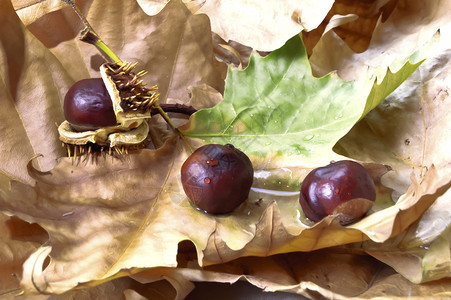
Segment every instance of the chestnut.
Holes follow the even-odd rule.
[[[117,122],[113,107],[113,103],[104,83],[101,78],[91,78],[87,79],[82,79],[71,86],[65,96],[63,106],[65,118],[75,130],[80,131],[94,130],[105,127],[116,125]]]
[[[376,198],[376,190],[374,182],[368,171],[359,163],[349,160],[345,160],[332,163],[326,166],[317,168],[311,171],[302,182],[301,186],[299,202],[306,217],[312,221],[317,222],[329,215],[336,215],[342,225],[346,225],[361,219],[371,208]]]
[[[194,151],[187,159],[182,166],[181,171],[181,179],[184,191],[190,200],[199,208],[209,213],[216,214],[221,214],[228,213],[232,211],[248,198],[249,193],[253,180],[253,167],[249,158],[241,151],[230,144],[225,145],[215,144],[209,144],[201,147]]]

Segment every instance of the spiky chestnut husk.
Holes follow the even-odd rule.
[[[112,102],[114,113],[116,117],[116,124],[112,126],[108,126],[96,129],[80,131],[80,127],[74,126],[65,120],[59,127],[60,140],[67,145],[73,145],[77,147],[67,147],[68,153],[80,151],[82,153],[88,153],[90,149],[102,149],[111,148],[116,153],[125,153],[127,148],[137,148],[144,143],[149,131],[149,129],[146,119],[151,118],[151,108],[158,99],[158,93],[156,93],[156,87],[147,88],[140,78],[145,74],[144,70],[136,74],[132,71],[136,64],[126,63],[120,65],[112,63],[105,63],[100,67],[101,76]],[[91,147],[92,143],[101,147]],[[104,151],[110,153],[112,150]]]
[[[115,158],[122,159],[124,154],[127,155],[132,151],[142,149],[142,144],[137,145],[133,146],[129,145],[125,146],[116,146],[112,147],[102,146],[92,143],[88,143],[84,145],[80,145],[66,144],[63,143],[63,147],[66,149],[68,157],[73,159],[77,164],[81,162],[89,162],[96,163],[99,157],[108,155]]]
[[[105,64],[101,66],[101,74],[105,81],[111,83],[112,85],[107,85],[107,89],[109,89],[110,93],[118,94],[120,101],[114,104],[118,106],[114,109],[119,113],[121,111],[128,115],[133,114],[149,116],[149,112],[154,104],[158,99],[157,87],[155,86],[148,88],[146,86],[140,78],[145,75],[148,71],[141,71],[137,73],[131,72],[136,65],[136,63],[132,64],[128,63],[120,66],[116,64]]]

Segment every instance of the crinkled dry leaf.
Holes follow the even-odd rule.
[[[86,287],[79,289],[70,290],[62,294],[40,295],[18,295],[17,292],[5,295],[1,294],[2,300],[76,300],[99,299],[118,299],[133,300],[156,299],[172,300],[175,299],[184,299],[188,293],[192,290],[193,286],[191,282],[187,281],[185,289],[175,283],[172,277],[165,279],[161,277],[154,278],[151,282],[141,283],[128,277],[124,277],[105,282],[94,287]]]
[[[152,212],[159,197],[174,160],[174,141],[155,151],[144,151],[138,155],[131,155],[124,161],[99,158],[98,164],[74,164],[71,159],[63,159],[52,172],[40,173],[33,172],[38,181],[36,188],[25,186],[13,181],[12,189],[8,203],[2,202],[2,207],[7,210],[20,203],[24,210],[16,215],[22,218],[35,220],[50,234],[50,246],[44,246],[33,255],[25,265],[23,282],[25,290],[36,289],[42,292],[46,291],[60,293],[75,287],[79,282],[107,278],[123,269],[123,262],[130,267],[144,267],[161,264],[173,266],[177,247],[168,247],[156,240],[154,250],[146,242],[141,240],[142,233],[151,221]],[[50,265],[39,276],[41,265],[49,252],[51,257]],[[45,195],[37,192],[41,190],[46,191]],[[142,255],[136,255],[133,251],[138,251]],[[156,237],[149,237],[151,242]],[[148,258],[140,261],[143,256]]]
[[[318,77],[336,70],[341,77],[347,80],[355,80],[368,70],[372,73],[377,67],[388,67],[395,59],[402,59],[430,40],[433,35],[441,28],[450,23],[447,12],[451,7],[449,2],[445,1],[426,2],[419,0],[406,2],[397,0],[396,5],[386,21],[377,23],[374,30],[370,35],[371,41],[367,50],[361,53],[356,53],[332,30],[324,34],[314,48],[310,60],[314,72]]]
[[[234,41],[225,42],[218,34],[212,33],[215,55],[217,59],[224,62],[228,64],[233,64],[238,67],[245,68],[249,62],[249,58],[252,52],[252,48],[243,45]]]
[[[18,15],[19,15],[24,24],[24,25],[28,25],[32,23],[38,19],[46,15],[63,8],[67,5],[61,0],[49,0],[45,1],[39,0],[11,0],[11,2]]]
[[[451,212],[449,209],[449,202],[451,195],[451,190],[448,191],[436,199],[431,207],[424,213],[422,217],[405,231],[401,233],[397,236],[381,244],[370,242],[366,242],[361,245],[354,246],[364,250],[369,254],[392,267],[400,274],[409,280],[414,283],[420,283],[437,280],[449,277],[451,273],[451,261],[450,232],[451,226],[449,221]]]
[[[397,4],[398,0],[371,0],[367,1],[349,0],[336,0],[322,23],[315,30],[308,32],[303,32],[303,37],[306,44],[309,55],[312,53],[312,49],[324,34],[333,29],[334,33],[346,43],[353,51],[358,53],[367,50],[369,45],[375,28],[380,22],[384,22],[390,15]]]
[[[165,6],[169,1],[170,0],[137,0],[137,1],[141,7],[147,14],[152,15],[158,14]],[[187,7],[191,11],[194,13],[204,4],[206,0],[183,0],[183,2]]]
[[[317,27],[321,22],[329,10],[333,2],[329,0],[315,1],[285,1],[282,3],[271,1],[241,1],[239,5],[232,1],[223,0],[217,1],[209,0],[199,9],[198,13],[206,13],[210,18],[212,26],[212,31],[218,34],[226,41],[232,40],[248,46],[256,50],[265,51],[271,51],[281,47],[290,37],[304,30],[309,31]]]
[[[451,71],[451,48],[447,43],[448,36],[443,36],[438,53],[427,59],[423,65],[393,93],[351,130],[348,135],[341,139],[336,148],[338,153],[361,160],[371,160],[392,166],[394,171],[386,177],[384,183],[397,191],[398,195],[404,192],[410,183],[409,174],[414,171],[418,179],[428,166],[434,164],[439,172],[446,174],[451,160],[451,153],[447,150],[450,146],[451,124],[449,104],[450,100],[449,94]]]
[[[396,191],[395,198],[404,192],[410,181],[406,178],[412,174],[419,180],[423,178],[426,169],[433,164],[441,177],[449,179],[451,171],[449,165],[451,158],[449,151],[451,131],[450,126],[449,102],[450,98],[447,92],[450,87],[451,68],[449,39],[446,30],[441,30],[442,36],[437,53],[429,57],[410,78],[352,129],[350,133],[339,142],[336,149],[340,153],[357,159],[378,161],[392,166],[394,170],[383,178],[384,183]],[[417,222],[399,236],[381,244],[368,243],[364,244],[370,254],[391,266],[408,279],[416,283],[444,278],[449,276],[451,262],[449,241],[450,213],[449,206],[450,196],[449,191],[439,197]]]
[[[382,263],[362,253],[347,252],[340,248],[330,249],[304,253],[298,252],[262,258],[248,257],[235,260],[227,263],[201,268],[192,261],[189,253],[185,254],[187,258],[181,258],[180,268],[155,268],[133,275],[143,281],[154,278],[159,274],[163,274],[167,278],[178,278],[183,277],[185,280],[229,283],[233,283],[239,280],[245,280],[267,292],[281,291],[300,294],[310,299],[348,299],[354,297],[358,299],[395,299],[422,298],[426,295],[435,299],[445,299],[451,297],[451,282],[449,278],[425,284],[417,285],[410,282]]]
[[[195,13],[200,14],[207,14],[211,22],[212,31],[220,36],[226,41],[234,41],[250,47],[256,50],[265,51],[271,51],[281,47],[288,39],[304,30],[309,31],[317,27],[324,18],[331,7],[334,1],[330,0],[324,0],[284,1],[283,3],[275,1],[260,1],[250,0],[237,2],[228,0],[206,0]],[[153,8],[152,1],[140,0],[139,3],[149,15],[157,11]]]
[[[191,240],[196,246],[200,264],[218,263],[249,255],[263,256],[292,251],[308,251],[367,239],[384,240],[404,229],[426,209],[441,190],[434,190],[441,182],[416,187],[414,196],[408,195],[394,206],[375,213],[358,223],[346,228],[341,227],[334,218],[328,218],[311,228],[300,222],[297,197],[271,197],[252,192],[248,201],[232,214],[224,216],[215,216],[203,213],[193,207],[182,191],[178,171],[187,154],[181,153],[173,138],[158,150],[145,150],[132,154],[123,161],[100,158],[97,165],[73,164],[70,159],[63,159],[52,171],[41,173],[31,171],[37,182],[36,188],[12,181],[12,191],[5,191],[0,199],[1,208],[26,220],[37,222],[50,233],[50,243],[37,251],[26,261],[22,284],[27,292],[44,292],[61,293],[71,289],[84,282],[87,286],[136,272],[133,268],[146,268],[162,266],[175,267],[178,244],[184,240]],[[51,257],[49,265],[42,271],[43,264],[47,256]],[[378,226],[382,219],[386,222]]]
[[[2,101],[0,128],[2,133],[0,138],[1,162],[1,169],[17,179],[26,182],[33,182],[23,167],[31,157],[38,153],[46,153],[45,157],[39,158],[38,163],[43,168],[51,168],[54,164],[54,160],[63,154],[62,148],[55,130],[55,123],[63,122],[61,102],[63,90],[68,88],[69,77],[56,58],[25,29],[8,1],[3,1],[0,5],[0,19],[2,26],[0,33],[1,60],[2,64],[0,71],[1,80],[0,87],[0,97]]]
[[[189,101],[189,87],[206,84],[223,93],[224,81],[227,66],[219,62],[214,58],[209,21],[205,15],[192,15],[186,7],[178,1],[170,1],[158,15],[149,18],[144,32],[152,31],[145,38],[145,44],[135,45],[126,41],[124,45],[130,45],[131,49],[126,49],[130,46],[123,47],[124,54],[134,52],[135,60],[145,62],[143,68],[151,72],[151,82],[158,85],[162,101],[169,97],[183,103]],[[158,27],[153,28],[149,26],[151,24]],[[135,6],[134,11],[139,10]]]
[[[441,178],[431,171],[423,183],[413,185],[408,193],[393,206],[387,208],[374,213],[354,224],[345,228],[341,227],[335,219],[328,217],[309,229],[296,223],[299,219],[294,213],[293,209],[287,210],[286,202],[290,199],[278,199],[277,205],[270,205],[264,212],[260,220],[256,225],[255,236],[243,248],[236,251],[231,251],[230,247],[220,232],[216,232],[210,237],[208,246],[203,252],[205,263],[214,263],[218,261],[227,261],[242,256],[264,256],[295,251],[311,251],[323,248],[350,243],[359,240],[371,239],[376,242],[384,242],[390,236],[396,236],[411,224],[439,197],[443,195],[450,186],[449,178]],[[266,196],[260,194],[258,199]],[[290,200],[295,202],[297,198]]]
[[[9,217],[3,214],[0,214],[0,292],[0,296],[4,297],[7,295],[11,295],[18,294],[20,291],[19,281],[22,274],[22,266],[25,260],[38,248],[46,241],[48,237],[46,232],[42,228],[35,224],[29,224],[15,217]]]
[[[165,277],[179,292],[177,296],[183,298],[193,286],[186,280],[219,280],[216,271],[206,273],[202,270],[178,269],[177,253],[180,242],[187,240],[195,245],[199,265],[215,264],[245,256],[264,256],[294,251],[307,251],[366,240],[383,242],[406,229],[435,201],[444,195],[449,188],[449,178],[433,167],[393,205],[384,189],[380,189],[375,210],[371,215],[359,222],[344,228],[332,216],[313,226],[304,225],[296,194],[280,195],[259,190],[251,191],[249,199],[232,214],[219,216],[205,214],[192,206],[181,188],[179,169],[188,154],[176,137],[169,138],[167,130],[156,146],[160,149],[136,151],[122,160],[99,157],[96,164],[81,160],[61,159],[55,168],[45,165],[37,170],[30,167],[30,172],[36,181],[35,186],[15,180],[29,177],[21,170],[22,177],[15,174],[13,164],[2,158],[0,209],[25,220],[38,223],[49,232],[50,241],[31,255],[24,266],[22,285],[26,292],[64,293],[76,287],[87,288],[121,276],[132,275],[144,284]],[[219,101],[217,91],[222,92],[225,66],[214,59],[208,20],[204,15],[192,15],[181,1],[171,1],[154,17],[147,17],[134,2],[110,1],[83,1],[82,9],[101,36],[124,60],[138,60],[140,66],[151,71],[146,82],[158,84],[164,100],[188,102],[190,90],[195,95],[212,95]],[[27,19],[27,31],[23,28],[10,6],[4,4],[0,14],[16,35],[25,37],[23,54],[3,41],[5,65],[17,63],[25,65],[41,62],[36,69],[47,73],[54,70],[53,79],[32,84],[21,92],[34,95],[42,89],[62,91],[74,80],[98,74],[96,68],[100,61],[92,48],[75,40],[78,30],[71,24],[79,24],[70,8],[59,9],[57,2],[45,6],[43,14],[37,13],[35,19]],[[347,256],[342,260],[330,253],[327,260],[311,258],[311,273],[292,277],[282,274],[290,264],[277,261],[266,266],[262,263],[273,258],[251,258],[250,270],[235,269],[237,274],[227,275],[228,281],[243,276],[261,288],[299,292],[307,296],[344,297],[361,293],[384,295],[377,287],[387,285],[384,277],[372,277],[372,272],[379,263],[372,258]],[[326,143],[324,161],[337,156],[332,151],[332,146],[366,111],[364,101],[350,102],[358,105],[352,121]],[[298,176],[294,183],[286,180],[291,171],[282,164],[269,161],[265,165],[279,188],[278,177],[291,188],[299,184]],[[5,85],[1,93],[14,95],[14,82],[22,82],[24,72],[18,74],[5,67],[1,70]],[[61,118],[60,97],[56,105],[53,98],[41,97],[42,103],[22,100],[21,106],[37,105],[58,110],[54,117]],[[290,29],[272,27],[281,34],[275,39],[262,34],[257,39],[283,44]],[[383,273],[395,282],[422,293],[434,291],[406,284],[401,278]],[[140,298],[138,287],[125,285],[127,298]],[[24,164],[36,151],[13,153]],[[7,121],[4,126],[15,125],[21,116],[31,116],[29,110],[17,111],[15,122]],[[48,24],[67,29],[58,34],[49,33]],[[356,281],[358,285],[347,288],[340,284],[345,278]],[[54,127],[49,125],[50,117],[37,126],[50,132]],[[337,271],[333,280],[327,278],[324,269]],[[231,89],[249,89],[247,84],[237,83]],[[432,264],[442,262],[437,259],[431,261],[434,251],[424,259]],[[41,143],[54,142],[53,137],[41,136]],[[199,102],[201,107],[211,106],[212,102],[205,99]],[[133,274],[148,268],[148,277]],[[1,32],[7,41],[17,36]],[[271,121],[280,121],[284,118],[273,114]],[[385,91],[375,97],[377,104],[384,96]],[[155,131],[159,130],[154,118],[150,122]],[[22,135],[17,138],[16,144],[29,138]],[[434,246],[442,250],[439,235]],[[372,278],[381,285],[368,285]],[[192,104],[202,98],[197,96],[191,99]],[[315,17],[325,13],[322,6]],[[30,124],[43,121],[30,118]],[[269,76],[264,67],[261,76]],[[346,270],[346,276],[339,276],[341,270]],[[354,259],[361,263],[346,264]],[[303,270],[300,266],[295,273]]]

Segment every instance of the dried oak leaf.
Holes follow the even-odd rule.
[[[451,4],[446,1],[425,2],[420,0],[413,1],[395,1],[396,5],[391,9],[386,20],[384,18],[375,25],[373,31],[371,26],[363,38],[355,39],[355,41],[344,40],[333,30],[334,26],[329,26],[317,43],[311,42],[310,46],[313,50],[310,59],[315,76],[322,76],[336,70],[341,78],[348,80],[357,80],[362,73],[368,72],[372,73],[377,67],[386,67],[391,64],[394,59],[402,59],[429,41],[434,34],[441,29],[445,34],[450,23],[447,12],[451,8]],[[358,43],[369,38],[369,45],[359,53],[354,52],[347,43]],[[363,12],[358,9],[359,5],[365,6],[369,2],[353,1],[343,1],[346,5],[358,15]],[[368,24],[364,21],[361,26],[357,26],[357,30],[364,30]],[[357,19],[349,24],[357,23],[362,19]],[[382,1],[373,1],[374,5]],[[381,14],[376,10],[376,15]]]
[[[122,277],[105,282],[93,287],[87,287],[68,291],[61,294],[37,295],[27,295],[19,294],[20,289],[16,289],[13,293],[2,294],[2,300],[63,300],[70,299],[75,300],[98,299],[121,299],[130,300],[161,299],[169,300],[178,299],[184,299],[188,293],[192,290],[194,286],[191,282],[186,281],[185,289],[173,281],[180,276],[173,276],[166,278],[161,277],[155,278],[150,282],[144,283],[139,282],[129,277]]]
[[[144,151],[138,155],[131,155],[124,161],[108,159],[99,159],[97,164],[74,164],[70,158],[61,159],[56,167],[49,172],[39,172],[30,165],[30,172],[37,182],[35,187],[16,182],[11,182],[11,191],[2,194],[1,210],[13,212],[22,219],[39,223],[50,235],[49,243],[35,252],[24,266],[23,281],[30,283],[25,285],[25,290],[60,293],[71,289],[81,282],[111,277],[124,268],[123,262],[130,267],[146,267],[154,265],[175,265],[174,258],[176,254],[179,236],[168,235],[170,240],[175,239],[172,246],[155,236],[146,241],[141,239],[144,232],[156,213],[161,209],[161,205],[155,205],[161,196],[168,175],[172,169],[175,153],[175,142],[174,138],[157,151]],[[38,263],[42,264],[50,252],[51,262],[41,274]],[[17,211],[17,205],[23,206]],[[154,243],[153,248],[149,242]]]
[[[22,266],[25,260],[47,240],[48,236],[46,232],[42,228],[35,224],[29,224],[15,217],[9,217],[0,213],[0,230],[1,234],[0,239],[0,296],[5,297],[8,295],[12,296],[20,292],[20,287],[19,283],[22,272]],[[1,182],[2,185],[6,182]]]
[[[405,192],[411,181],[409,177],[413,174],[417,181],[422,181],[425,171],[433,164],[440,177],[450,178],[451,174],[450,162],[451,156],[449,151],[451,134],[450,99],[449,95],[451,72],[451,48],[449,31],[442,28],[438,45],[425,62],[394,92],[360,122],[344,137],[339,142],[335,148],[337,152],[356,159],[377,161],[392,166],[394,170],[383,178],[383,183],[395,190],[394,199]],[[389,265],[406,278],[413,282],[418,283],[449,277],[451,264],[449,236],[450,218],[449,202],[451,198],[449,190],[437,199],[432,206],[416,222],[400,235],[381,244],[368,242],[356,247],[365,249],[370,254]]]
[[[145,268],[165,267],[176,267],[178,244],[184,240],[191,240],[196,247],[199,264],[219,263],[248,255],[265,256],[284,252],[310,250],[371,238],[377,239],[399,233],[418,214],[428,206],[439,192],[434,190],[438,183],[425,186],[417,185],[415,197],[408,196],[393,207],[377,212],[349,228],[342,228],[331,217],[312,228],[301,224],[296,216],[296,199],[269,199],[260,205],[253,204],[261,197],[256,193],[251,193],[250,199],[234,213],[226,216],[215,216],[203,213],[192,206],[182,191],[178,171],[187,155],[174,137],[158,150],[143,150],[132,154],[124,160],[99,159],[98,164],[74,164],[70,158],[62,159],[55,168],[47,172],[39,172],[30,167],[30,171],[37,182],[35,187],[12,181],[10,190],[3,191],[0,201],[1,209],[25,220],[39,223],[50,235],[49,243],[38,249],[25,263],[22,286],[27,293],[62,293],[72,289],[83,283],[83,287],[93,286],[120,276],[131,275]],[[391,218],[385,222],[395,227],[383,226],[380,233],[375,223]],[[397,215],[389,211],[404,210]]]
[[[394,92],[360,122],[345,136],[341,139],[336,147],[337,152],[356,159],[375,161],[392,166],[395,171],[387,176],[385,183],[397,191],[398,195],[404,192],[410,182],[409,175],[414,171],[418,179],[427,167],[434,164],[439,172],[448,172],[451,155],[447,150],[451,146],[449,136],[451,131],[450,100],[449,93],[451,73],[451,47],[446,40],[450,38],[444,35],[439,44],[438,50],[434,53]]]
[[[448,150],[450,133],[449,102],[450,98],[448,94],[451,65],[449,61],[450,49],[446,49],[428,60],[394,93],[372,112],[346,136],[339,143],[340,152],[358,159],[371,159],[392,165],[397,170],[385,178],[385,183],[397,189],[397,194],[402,193],[403,188],[408,185],[406,175],[412,173],[420,180],[428,166],[434,164],[442,178],[450,177],[451,171],[449,164],[451,158]],[[408,279],[417,283],[439,279],[448,276],[451,265],[449,237],[450,217],[449,203],[451,195],[448,190],[443,196],[439,197],[417,222],[399,236],[381,244],[368,243],[362,246],[370,254],[391,266]],[[361,134],[365,133],[366,138],[363,142]]]
[[[214,232],[208,241],[208,247],[203,251],[204,259],[204,264],[228,261],[243,256],[266,256],[281,253],[300,251],[310,251],[369,239],[377,243],[385,242],[388,236],[396,236],[406,229],[419,218],[424,211],[450,188],[451,184],[448,177],[440,177],[432,170],[421,184],[413,184],[409,191],[393,206],[374,212],[357,223],[343,229],[333,217],[328,217],[309,229],[296,223],[299,219],[294,210],[287,202],[296,200],[287,198],[283,199],[274,197],[276,204],[269,205],[256,225],[255,236],[241,249],[235,251],[219,229]]]
[[[217,34],[226,41],[234,41],[260,51],[271,51],[279,48],[290,38],[294,35],[304,30],[309,31],[317,27],[324,18],[331,7],[334,1],[328,0],[313,1],[309,0],[303,1],[284,1],[283,3],[272,1],[241,1],[238,3],[228,0],[208,0],[204,1],[189,1],[193,4],[191,10],[197,14],[206,14],[210,18],[212,31]],[[162,4],[154,1],[144,0],[138,0],[138,2],[148,14],[153,14],[160,8]]]
[[[306,45],[307,51],[311,56],[312,49],[320,39],[322,35],[331,30],[340,38],[344,41],[349,48],[358,53],[367,50],[371,40],[374,30],[381,22],[385,22],[397,5],[402,6],[397,0],[370,0],[366,1],[350,0],[336,0],[322,23],[315,29],[309,32],[303,32],[303,38]]]
[[[410,281],[417,284],[421,283],[434,281],[449,277],[451,269],[451,246],[450,248],[451,227],[449,223],[450,211],[448,208],[451,193],[448,189],[448,192],[439,197],[434,203],[423,215],[421,219],[416,222],[400,235],[380,244],[368,242],[355,246],[364,250],[369,254],[388,265]]]
[[[351,298],[362,299],[405,299],[429,297],[443,299],[451,297],[451,280],[447,278],[424,284],[414,284],[406,279],[386,265],[363,253],[339,248],[330,248],[306,253],[300,252],[276,255],[262,258],[250,257],[239,258],[230,262],[201,268],[189,257],[183,262],[179,268],[159,268],[146,270],[134,275],[136,279],[144,282],[153,280],[159,274],[164,274],[165,278],[183,278],[182,282],[216,282],[232,284],[239,280],[246,281],[269,293],[279,291],[299,294],[309,299],[347,299]],[[268,295],[268,297],[278,297],[277,296]]]
[[[170,0],[137,0],[137,1],[141,7],[146,13],[150,15],[154,15],[160,12],[166,5],[169,1]],[[205,0],[183,0],[183,2],[187,7],[191,11],[194,13],[205,3]]]
[[[0,20],[2,24],[2,30],[0,30],[0,46],[2,50],[2,67],[0,71],[0,97],[2,101],[2,108],[0,112],[0,130],[1,170],[18,180],[31,183],[32,181],[24,167],[29,159],[38,153],[46,153],[45,157],[39,159],[38,163],[43,168],[51,168],[54,164],[54,160],[63,154],[57,131],[55,131],[55,123],[62,122],[63,118],[61,103],[62,95],[61,91],[69,87],[70,78],[58,61],[51,53],[25,29],[8,1],[3,1],[0,5]]]

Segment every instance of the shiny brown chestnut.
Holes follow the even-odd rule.
[[[312,170],[306,177],[301,185],[301,191],[299,201],[305,216],[312,221],[317,222],[329,215],[336,215],[342,225],[346,225],[361,219],[371,208],[376,198],[376,191],[374,182],[367,170],[363,166],[356,162],[348,160],[343,160]]]
[[[88,78],[76,82],[68,91],[65,96],[63,106],[65,118],[75,130],[82,131],[94,130],[105,127],[116,125],[117,122],[113,107],[113,103],[102,79],[100,78]]]
[[[189,199],[199,208],[209,213],[216,214],[228,213],[232,211],[248,198],[249,193],[253,180],[253,167],[251,162],[245,154],[230,144],[224,145],[214,144],[210,144],[201,147],[193,152],[184,163],[181,169],[181,179],[184,190]]]

